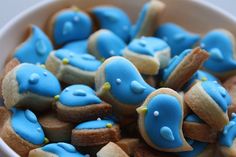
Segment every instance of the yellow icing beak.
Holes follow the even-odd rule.
[[[147,112],[147,108],[142,106],[139,107],[135,110],[140,114],[145,114]]]

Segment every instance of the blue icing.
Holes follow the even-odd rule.
[[[128,45],[128,49],[136,53],[145,55],[154,56],[156,52],[157,53],[159,52],[157,51],[162,51],[169,48],[168,44],[165,41],[158,38],[152,37],[143,37],[139,39],[135,39]]]
[[[178,153],[179,157],[195,157],[199,155],[203,152],[204,152],[204,151],[208,145],[208,143],[198,142],[200,141],[194,141],[190,139],[187,139],[187,142],[192,146],[193,150],[191,151],[182,152]]]
[[[88,41],[86,40],[79,40],[81,41],[77,41],[71,42],[63,46],[62,49],[65,49],[73,52],[79,54],[87,54],[88,52],[87,45],[88,47]]]
[[[232,146],[236,136],[236,115],[234,114],[233,113],[232,118],[228,124],[228,125],[225,126],[224,129],[220,135],[220,145],[228,147],[231,147]]]
[[[110,6],[101,6],[99,7],[95,7],[92,11],[92,12],[95,16],[99,22],[101,30],[102,29],[107,29],[111,31],[122,39],[126,42],[128,42],[130,38],[129,34],[131,27],[131,22],[129,18],[125,12],[119,8]]]
[[[159,94],[152,98],[147,105],[147,113],[145,114],[144,121],[144,125],[146,133],[151,141],[152,141],[152,143],[160,148],[175,148],[183,146],[183,142],[179,132],[182,129],[180,124],[182,120],[182,110],[180,102],[173,96],[166,94]],[[158,114],[155,113],[157,112]]]
[[[171,49],[171,51],[172,57],[176,55],[178,55],[183,51],[187,49],[191,49],[200,39],[200,36],[195,34],[191,34],[179,26],[173,23],[164,23],[166,24],[162,24],[157,30],[156,29],[155,36],[160,38],[166,41],[170,47]]]
[[[30,92],[43,96],[52,97],[59,94],[61,89],[60,90],[60,85],[58,80],[57,79],[52,73],[45,69],[35,65],[25,63],[20,65],[16,72],[16,79],[19,85],[19,93],[23,93]]]
[[[58,156],[59,157],[85,157],[85,156],[81,154],[77,151],[73,145],[66,143],[61,142],[59,143],[54,143],[46,145],[43,147],[41,149],[46,152],[52,153]]]
[[[14,54],[14,57],[18,59],[21,63],[30,63],[35,64],[37,63],[44,64],[49,54],[53,49],[52,43],[40,28],[34,25],[32,25],[31,28],[31,34],[29,38],[18,48]]]
[[[97,71],[101,64],[102,63],[93,56],[89,54],[78,54],[68,50],[64,49],[60,49],[55,52],[55,56],[61,60],[66,59],[68,60],[68,64],[78,68],[82,70],[89,71],[93,71],[91,72]]]
[[[25,140],[33,144],[38,145],[43,144],[44,142],[45,136],[41,126],[38,121],[37,118],[34,113],[29,110],[21,110],[14,108],[12,110],[11,108],[12,114],[11,121],[11,125],[13,129],[16,133],[18,135]]]
[[[234,52],[234,48],[233,44],[234,44],[230,36],[225,33],[225,32],[217,30],[213,30],[205,35],[205,37],[201,40],[200,44],[202,48],[209,52],[210,56],[208,60],[204,63],[204,67],[209,70],[215,72],[223,72],[236,69],[236,62],[233,56]]]
[[[96,48],[98,52],[99,52],[101,57],[106,58],[108,58],[114,56],[119,56],[123,55],[123,50],[126,46],[126,45],[123,40],[110,31],[104,30],[105,31],[100,31],[96,39]]]
[[[169,62],[168,66],[165,70],[164,68],[163,75],[163,79],[164,81],[168,79],[168,78],[178,65],[178,64],[182,63],[181,62],[185,57],[186,56],[190,53],[191,53],[192,50],[190,49],[188,49],[184,51],[178,56],[173,57]]]
[[[142,77],[132,63],[126,59],[119,57],[108,62],[105,68],[105,80],[110,83],[111,87],[110,91],[114,98],[123,103],[133,105],[137,105],[143,102],[149,94],[155,90],[155,89],[150,86],[144,81]],[[119,83],[117,83],[117,79],[118,80],[122,81]]]
[[[109,124],[113,125],[115,123],[111,120],[94,120],[92,121],[85,122],[78,124],[80,125],[77,125],[75,129],[79,130],[84,129],[101,129],[109,127],[106,125],[111,125]]]
[[[92,32],[92,22],[89,16],[83,12],[79,11],[71,10],[67,10],[61,12],[57,15],[53,25],[53,38],[56,44],[56,45],[60,45],[73,41],[87,39]]]
[[[197,115],[193,114],[189,114],[188,116],[187,114],[187,118],[186,116],[185,121],[190,122],[203,123],[204,123],[204,121],[200,119]]]
[[[225,89],[225,88],[220,85],[216,82],[210,81],[204,81],[206,82],[202,82],[201,85],[205,91],[219,106],[223,111],[224,112],[226,112],[229,105],[231,105],[231,98],[229,94]]]
[[[150,7],[150,2],[146,2],[148,3],[145,3],[140,13],[139,14],[138,21],[137,19],[136,23],[132,28],[130,34],[131,34],[131,38],[135,38],[135,36],[139,33],[146,16]]]
[[[89,87],[85,85],[73,85],[64,89],[60,95],[59,100],[60,103],[66,106],[74,107],[81,106],[89,105],[94,104],[98,104],[102,102],[100,98],[97,97],[95,91]]]

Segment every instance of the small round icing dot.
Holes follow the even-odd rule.
[[[159,112],[158,111],[154,111],[154,113],[153,113],[156,118],[159,114]]]
[[[58,101],[60,97],[61,96],[57,95],[55,97],[54,95],[54,100],[57,101]]]
[[[111,123],[107,123],[106,126],[107,128],[111,128],[112,126],[112,124]]]
[[[25,112],[25,116],[29,121],[33,123],[37,123],[37,118],[33,112],[27,109]]]
[[[137,94],[139,94],[143,93],[146,88],[147,87],[145,87],[138,82],[136,81],[132,81],[130,86],[132,91]]]
[[[46,76],[49,74],[47,72],[43,72],[43,75]]]
[[[76,153],[76,149],[74,148],[75,147],[69,144],[60,142],[60,143],[57,144],[58,146],[62,148],[68,152],[74,153],[75,151]]]
[[[73,94],[75,96],[86,96],[86,92],[84,90],[78,89],[74,91]]]
[[[35,44],[35,46],[36,50],[39,55],[45,55],[47,51],[47,48],[43,41],[44,40],[38,39]]]
[[[172,130],[168,127],[165,126],[161,128],[160,131],[161,136],[165,139],[169,141],[174,141],[175,138],[174,138]]]
[[[102,120],[100,119],[102,118],[97,118],[98,121]]]
[[[75,15],[73,20],[76,22],[78,22],[80,19],[78,15]]]
[[[121,82],[121,79],[117,78],[116,81],[117,84],[121,84],[122,80]]]
[[[62,63],[66,65],[67,64],[69,63],[69,60],[66,58],[65,57],[62,61]]]
[[[67,21],[66,23],[65,21],[63,28],[63,32],[62,30],[63,35],[67,35],[67,34],[71,33],[74,28],[73,23],[69,21]]]
[[[33,73],[30,75],[29,82],[29,83],[33,84],[37,84],[40,78],[40,77],[37,73]]]

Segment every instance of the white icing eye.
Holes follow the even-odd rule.
[[[97,118],[98,121],[102,120],[100,119],[102,118]]]
[[[154,111],[153,115],[156,117],[160,114],[159,113],[158,111]]]
[[[117,78],[116,81],[116,82],[118,85],[121,84],[122,80],[121,82],[121,79]]]

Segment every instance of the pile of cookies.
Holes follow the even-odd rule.
[[[86,157],[90,156],[105,157],[126,157],[130,156],[139,157],[236,157],[236,98],[236,76],[235,43],[234,36],[226,29],[214,29],[202,36],[191,32],[174,23],[158,23],[158,18],[166,11],[164,3],[158,0],[152,0],[143,5],[136,22],[132,24],[128,15],[121,9],[115,6],[97,6],[89,10],[82,10],[74,6],[57,12],[50,18],[47,26],[44,31],[36,25],[31,25],[26,33],[27,38],[9,55],[1,76],[1,95],[4,101],[4,107],[0,107],[0,135],[4,142],[22,157]]]

